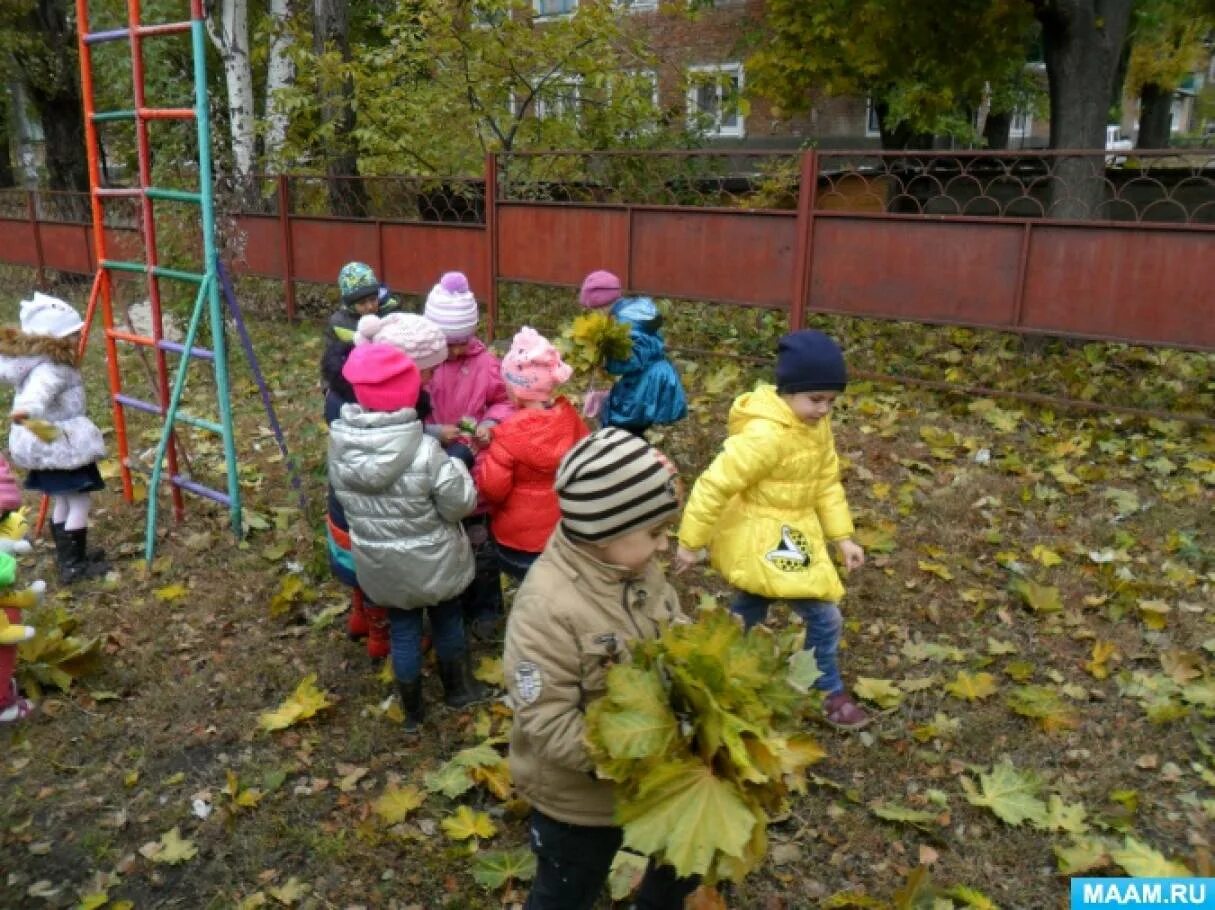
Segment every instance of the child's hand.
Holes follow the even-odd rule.
[[[677,549],[673,562],[673,570],[676,575],[681,574],[689,569],[694,567],[704,559],[704,551],[693,551],[681,545]]]
[[[457,426],[449,424],[444,424],[439,427],[438,433],[440,443],[445,447],[453,442],[461,433]]]
[[[850,538],[837,541],[837,546],[845,567],[850,572],[863,567],[865,560],[864,549]]]
[[[22,423],[29,418],[28,412],[20,410],[11,412],[10,421],[14,423]]]
[[[492,440],[493,429],[492,425],[483,425],[475,431],[475,441],[483,448],[488,447]]]

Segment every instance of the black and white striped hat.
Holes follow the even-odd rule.
[[[603,543],[674,517],[681,505],[681,494],[677,471],[666,456],[637,436],[618,428],[604,428],[583,439],[568,452],[558,468],[554,488],[557,492],[564,530],[570,538],[589,543]]]

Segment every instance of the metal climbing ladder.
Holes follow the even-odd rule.
[[[84,340],[100,300],[114,423],[125,500],[133,501],[132,471],[126,422],[127,408],[162,417],[163,425],[149,484],[145,554],[150,561],[154,551],[160,484],[166,463],[175,519],[183,517],[185,492],[218,502],[228,509],[233,530],[241,534],[242,512],[221,291],[240,335],[280,447],[299,491],[299,477],[290,459],[234,295],[218,259],[207,90],[203,0],[189,0],[190,20],[158,24],[143,24],[140,0],[127,0],[127,27],[90,32],[88,0],[76,0],[79,48],[94,241],[97,269],[87,310]],[[146,106],[143,48],[144,39],[186,33],[190,36],[193,58],[193,108],[155,108]],[[152,185],[150,121],[192,120],[196,123],[198,191],[162,188]],[[201,218],[204,268],[200,273],[165,267],[159,263],[154,202],[169,201],[198,206]],[[92,47],[115,41],[129,41],[134,99],[132,110],[95,110]],[[227,490],[209,488],[181,472],[175,427],[179,423],[214,433],[222,438]],[[111,188],[103,185],[98,150],[98,125],[117,121],[134,122],[139,178],[137,187]],[[110,258],[104,226],[103,201],[116,198],[138,199],[145,261],[124,261]],[[113,272],[145,274],[151,315],[150,337],[115,328],[113,308]],[[146,347],[154,351],[156,401],[143,400],[124,393],[118,354],[118,342]],[[163,337],[161,280],[184,282],[197,288],[188,329],[182,344]],[[182,412],[181,406],[191,359],[208,363],[214,370],[218,421]],[[205,320],[210,336],[210,350],[196,345]],[[171,387],[168,356],[179,357]]]

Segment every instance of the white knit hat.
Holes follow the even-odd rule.
[[[36,291],[32,300],[22,300],[20,306],[20,321],[22,333],[28,335],[39,335],[64,338],[82,329],[83,322],[78,313],[68,304],[62,300]]]
[[[444,362],[448,355],[446,339],[441,329],[429,319],[419,315],[407,313],[393,313],[384,317],[365,315],[359,320],[357,333],[354,339],[355,346],[372,343],[382,343],[392,345],[410,357],[420,370],[431,369]]]
[[[464,343],[476,333],[479,316],[477,301],[470,290],[467,278],[462,272],[449,272],[444,274],[428,295],[424,309],[424,316],[439,326],[450,343]]]

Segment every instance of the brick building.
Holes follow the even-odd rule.
[[[878,123],[868,99],[861,97],[823,97],[816,100],[809,112],[790,116],[774,110],[771,102],[746,91],[746,58],[749,41],[764,29],[764,0],[720,0],[692,14],[668,7],[668,0],[614,0],[630,26],[640,31],[658,61],[655,70],[637,74],[652,80],[655,100],[662,110],[694,119],[715,145],[744,145],[750,148],[796,148],[809,142],[821,148],[867,148],[880,146]],[[1009,139],[1009,148],[1045,147],[1049,134],[1049,121],[1025,111],[1014,119]],[[533,7],[540,19],[570,15],[580,0],[533,0]]]

